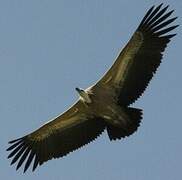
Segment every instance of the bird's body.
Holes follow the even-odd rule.
[[[164,50],[172,37],[177,34],[166,34],[176,28],[178,26],[167,26],[177,18],[167,19],[174,11],[167,12],[168,6],[162,9],[161,10],[162,4],[155,8],[154,6],[148,11],[130,40],[121,52],[112,66],[102,78],[94,85],[84,90],[77,88],[76,89],[80,96],[77,102],[72,107],[62,114],[42,126],[33,132],[21,138],[8,142],[12,145],[6,150],[11,151],[8,157],[9,158],[13,157],[11,164],[13,164],[18,161],[17,169],[25,162],[24,172],[25,172],[33,161],[33,170],[35,170],[37,166],[53,158],[59,158],[87,144],[96,138],[106,129],[110,140],[114,140],[123,138],[132,134],[136,131],[140,124],[142,117],[142,110],[137,108],[130,107],[143,93],[157,69],[161,61]]]
[[[100,118],[108,120],[111,124],[113,124],[117,121],[124,119],[122,112],[122,107],[118,105],[117,104],[117,99],[116,94],[112,89],[105,87],[99,87],[98,91],[97,88],[89,88],[89,90],[87,90],[86,89],[85,94],[87,94],[86,98],[85,98],[86,100],[88,95],[90,102],[88,102],[83,98],[81,98],[83,103],[85,107],[84,111],[87,114],[91,113],[91,116],[96,117],[100,117]],[[104,103],[104,107],[103,105]]]

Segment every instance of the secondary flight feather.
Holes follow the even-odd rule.
[[[169,18],[174,11],[168,11],[168,6],[162,8],[162,4],[160,5],[151,7],[146,14],[130,40],[121,52],[112,66],[108,71],[96,84],[85,90],[78,88],[75,89],[79,93],[80,97],[74,105],[64,113],[45,124],[33,132],[21,138],[9,142],[11,146],[6,150],[11,152],[7,158],[12,158],[11,164],[17,163],[16,169],[19,169],[24,162],[24,172],[29,168],[32,162],[32,170],[34,170],[45,162],[53,158],[58,158],[64,156],[73,151],[87,144],[95,139],[106,129],[110,140],[121,139],[134,133],[140,124],[142,117],[142,111],[141,109],[129,107],[129,105],[133,103],[141,96],[160,64],[165,48],[170,41],[176,34],[169,33],[179,25],[170,25],[177,17]]]

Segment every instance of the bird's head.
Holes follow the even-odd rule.
[[[77,87],[75,89],[79,94],[81,96],[86,92],[84,90]]]
[[[91,100],[87,92],[84,90],[76,87],[75,89],[78,93],[80,97],[84,102],[91,103]]]

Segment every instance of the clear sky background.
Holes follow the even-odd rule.
[[[78,96],[74,88],[79,87],[85,88],[91,85],[100,78],[113,62],[120,50],[127,42],[148,9],[154,4],[158,5],[162,1],[152,0],[142,0],[138,1],[126,0],[45,0],[0,0],[0,119],[1,124],[0,131],[0,179],[29,180],[35,179],[58,180],[112,180],[178,180],[182,178],[182,120],[181,115],[182,69],[181,49],[182,43],[181,26],[175,31],[179,34],[172,41],[166,50],[162,63],[156,75],[142,98],[132,106],[144,109],[144,116],[141,127],[133,136],[116,142],[109,142],[106,132],[94,142],[62,159],[48,161],[33,173],[29,170],[25,175],[22,170],[16,171],[15,167],[9,166],[10,162],[6,158],[8,154],[5,150],[8,146],[8,141],[22,136],[34,130],[51,118],[64,111],[75,102]],[[182,24],[182,0],[169,0],[163,2],[170,5],[170,9],[176,9],[174,16],[180,16],[176,23]]]

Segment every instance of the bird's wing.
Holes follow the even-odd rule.
[[[83,105],[79,100],[77,103],[66,112],[62,114],[62,115],[47,123],[32,133],[23,137],[9,142],[12,145],[6,150],[11,151],[8,158],[13,158],[11,164],[17,163],[17,169],[22,165],[25,160],[24,171],[25,172],[33,161],[33,172],[36,167],[53,158],[61,157],[81,147],[82,146],[87,144],[96,138],[100,134],[104,131],[105,125],[102,119],[97,118],[87,115]]]
[[[139,26],[128,43],[119,55],[115,62],[109,70],[105,75],[93,88],[104,86],[113,87],[117,89],[119,102],[118,103],[122,105],[128,105],[132,103],[140,97],[146,88],[148,84],[160,63],[162,58],[162,54],[164,51],[171,38],[177,34],[166,34],[176,28],[178,26],[172,26],[168,27],[168,25],[174,21],[177,17],[169,19],[169,17],[174,11],[166,12],[168,6],[162,9],[161,8],[162,4],[157,7],[151,7],[144,17]]]

